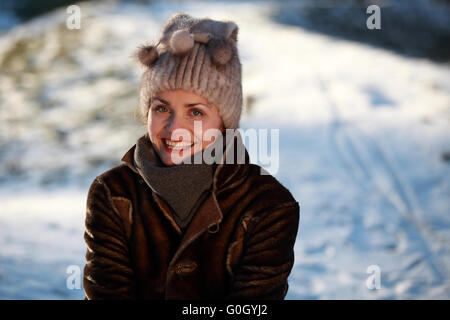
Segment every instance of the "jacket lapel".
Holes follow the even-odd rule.
[[[155,201],[164,215],[169,221],[172,226],[178,234],[181,234],[182,232],[180,228],[177,224],[173,218],[170,210],[168,206],[161,197],[159,197],[156,193],[152,192],[152,195]],[[134,164],[134,154],[136,147],[136,143],[134,146],[130,148],[122,158],[121,161],[125,163],[132,171],[139,175],[143,182],[143,177],[142,177],[137,169]]]

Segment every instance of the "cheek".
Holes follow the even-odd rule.
[[[150,140],[154,145],[158,146],[160,142],[159,137],[160,134],[163,127],[160,123],[160,121],[158,121],[149,117],[148,120],[147,125],[147,129],[149,136]]]
[[[214,107],[214,109],[209,114],[206,120],[204,121],[203,126],[203,127],[208,129],[211,128],[220,129],[220,128],[222,124],[222,119],[216,107]]]
[[[214,116],[211,117],[211,123],[210,121],[211,126],[217,129],[219,129],[223,126],[223,122],[221,117],[216,107],[215,109]]]
[[[148,131],[150,136],[154,136],[158,134],[161,130],[163,127],[163,125],[161,121],[156,118],[149,115],[148,119],[147,124]]]
[[[207,124],[203,125],[203,143],[202,143],[204,148],[205,147],[214,142],[216,138],[215,137],[216,135],[220,135],[220,131],[221,121],[217,122]]]

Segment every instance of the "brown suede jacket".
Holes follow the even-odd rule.
[[[139,174],[133,164],[134,145],[121,159],[124,163],[98,176],[93,182],[88,192],[85,239],[87,246],[83,283],[87,299],[284,299],[288,289],[287,278],[291,271],[294,261],[294,248],[299,222],[300,206],[290,192],[271,175],[261,175],[261,166],[249,163],[249,155],[245,149],[245,164],[218,164],[214,174],[212,192],[198,209],[184,234],[173,219],[173,215],[164,200],[152,191]]]

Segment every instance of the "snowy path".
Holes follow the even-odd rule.
[[[321,89],[329,102],[330,111],[333,116],[329,126],[329,145],[340,166],[344,169],[344,174],[355,184],[365,188],[368,192],[367,185],[381,195],[388,204],[392,206],[399,215],[401,220],[400,224],[407,230],[405,239],[401,240],[407,243],[416,242],[423,255],[407,267],[405,271],[413,269],[417,264],[424,262],[431,273],[433,282],[437,284],[447,283],[446,287],[447,294],[449,281],[447,278],[450,273],[449,266],[445,264],[440,255],[442,249],[448,253],[448,240],[436,233],[425,219],[425,214],[413,189],[401,169],[396,166],[395,155],[382,145],[382,140],[378,141],[360,129],[357,124],[346,122],[341,119],[339,108],[328,94],[328,90],[324,81],[319,80]]]
[[[36,110],[35,104],[28,102],[21,83],[15,87],[12,79],[0,76],[0,93],[5,100],[0,101],[0,146],[11,148],[2,154],[0,172],[7,171],[6,162],[11,161],[30,175],[30,184],[0,184],[0,298],[61,299],[81,299],[83,290],[68,290],[66,268],[73,264],[83,269],[85,249],[83,231],[87,183],[106,168],[88,167],[86,159],[97,161],[99,157],[118,160],[141,133],[128,123],[119,120],[131,115],[124,107],[135,102],[134,97],[120,101],[114,110],[113,93],[133,92],[135,83],[122,75],[140,72],[131,62],[115,63],[121,57],[128,57],[137,44],[155,36],[160,25],[176,9],[221,19],[233,18],[240,26],[240,50],[244,71],[244,92],[253,102],[241,123],[243,128],[280,128],[280,169],[275,176],[291,190],[301,206],[300,229],[295,248],[296,260],[290,279],[289,299],[347,299],[450,298],[450,163],[442,160],[442,154],[450,151],[450,68],[423,60],[406,58],[379,49],[328,37],[272,22],[269,17],[273,9],[270,4],[240,3],[190,3],[177,5],[156,3],[146,8],[131,4],[87,5],[83,8],[88,20],[86,32],[79,36],[81,47],[71,49],[82,70],[78,74],[68,65],[55,63],[55,67],[47,70],[43,92],[57,108],[37,109],[32,123],[7,121]],[[43,63],[54,60],[55,49],[50,40],[61,36],[49,21],[48,45],[34,56]],[[366,287],[367,267],[377,264],[381,271],[381,290],[371,290]],[[55,120],[67,131],[68,143],[58,143],[47,138],[45,129],[54,125]],[[54,186],[56,191],[41,189],[37,183],[42,176],[58,182],[58,173],[67,180]],[[104,112],[98,102],[104,100],[116,118],[108,123],[94,112]],[[17,32],[0,40],[6,46],[24,36]],[[86,173],[78,189],[71,174]],[[80,109],[93,114],[93,119],[80,117]],[[22,149],[2,141],[23,142]],[[7,108],[9,104],[18,105],[18,114]],[[110,137],[99,148],[98,141],[105,136]],[[27,150],[26,156],[16,159],[22,150]],[[93,77],[86,86],[86,73]],[[28,77],[23,83],[33,83]],[[33,26],[24,26],[25,32]]]

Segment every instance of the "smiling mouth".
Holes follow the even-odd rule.
[[[162,139],[163,141],[164,146],[168,149],[175,150],[180,150],[184,148],[192,147],[194,145],[193,141],[192,143],[190,143],[179,141],[173,141],[169,139]]]

